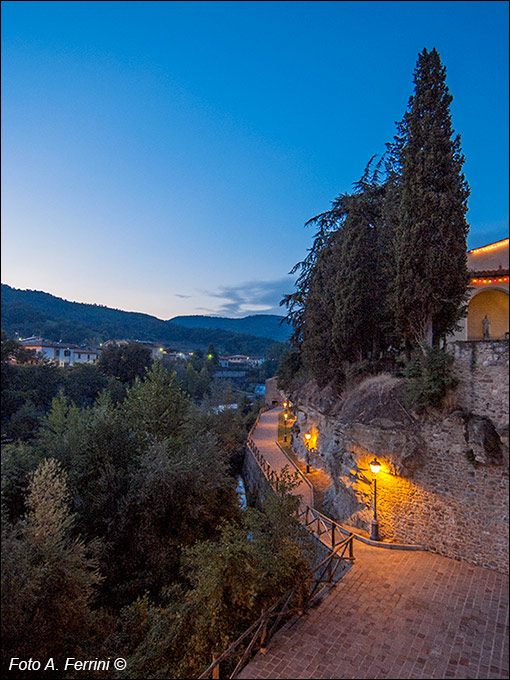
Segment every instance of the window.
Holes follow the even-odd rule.
[[[60,355],[60,351],[59,349],[55,349],[55,357],[59,357]]]
[[[70,357],[71,353],[71,351],[69,350],[64,350],[64,356]]]
[[[90,354],[87,355],[87,360],[90,360]]]
[[[78,360],[79,359],[81,359],[81,355],[79,352],[77,355]]]

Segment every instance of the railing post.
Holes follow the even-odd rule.
[[[332,551],[335,547],[335,525],[332,521],[331,530],[331,545]]]
[[[353,536],[351,536],[349,543],[349,557],[352,559],[354,557],[353,552]]]
[[[215,680],[219,680],[220,676],[220,664],[217,664],[212,670],[212,679]],[[215,662],[217,658],[217,654],[213,654],[213,663]]]
[[[309,507],[307,504],[306,508],[305,519],[305,524],[306,528],[308,525],[308,521]]]
[[[266,649],[267,629],[267,620],[266,622],[261,635],[260,650],[261,654],[266,654]]]

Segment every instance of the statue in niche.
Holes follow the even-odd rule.
[[[490,332],[491,320],[485,315],[481,323],[482,323],[483,333],[483,339],[489,339],[490,337]]]

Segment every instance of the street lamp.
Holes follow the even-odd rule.
[[[283,414],[284,420],[284,442],[287,442],[287,424],[288,414],[286,413]]]
[[[283,402],[283,406],[286,410],[288,405],[287,401],[285,401]]]
[[[304,438],[305,436],[306,454],[306,473],[310,473],[309,447],[310,445],[311,433],[305,433]]]
[[[373,476],[374,493],[373,508],[373,516],[371,534],[370,538],[373,540],[380,540],[379,533],[379,526],[377,518],[377,495],[376,476],[381,469],[381,465],[375,457],[374,460],[370,462],[370,466]]]

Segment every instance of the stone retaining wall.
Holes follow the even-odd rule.
[[[252,505],[260,509],[262,507],[265,496],[269,493],[273,493],[272,488],[268,482],[262,470],[248,447],[246,447],[243,463],[242,474],[247,496],[248,505]]]
[[[296,423],[293,429],[293,448],[300,457],[305,458],[303,433],[311,430],[316,438],[316,450],[312,457],[312,465],[323,469],[332,476],[332,486],[326,493],[326,513],[338,521],[370,531],[373,508],[373,478],[369,464],[375,455],[383,466],[377,478],[380,536],[391,541],[419,544],[428,550],[453,558],[504,572],[508,571],[509,478],[508,471],[508,341],[455,343],[451,348],[456,358],[455,370],[460,380],[457,402],[449,411],[418,417],[407,412],[400,398],[401,379],[383,375],[370,378],[344,394],[335,402],[310,388],[300,402],[294,394]]]
[[[508,432],[509,406],[509,340],[497,340],[482,341],[471,341],[455,342],[448,345],[448,349],[454,354],[455,360],[453,367],[454,372],[459,380],[459,385],[457,389],[457,404],[466,411],[491,418],[498,430]]]

